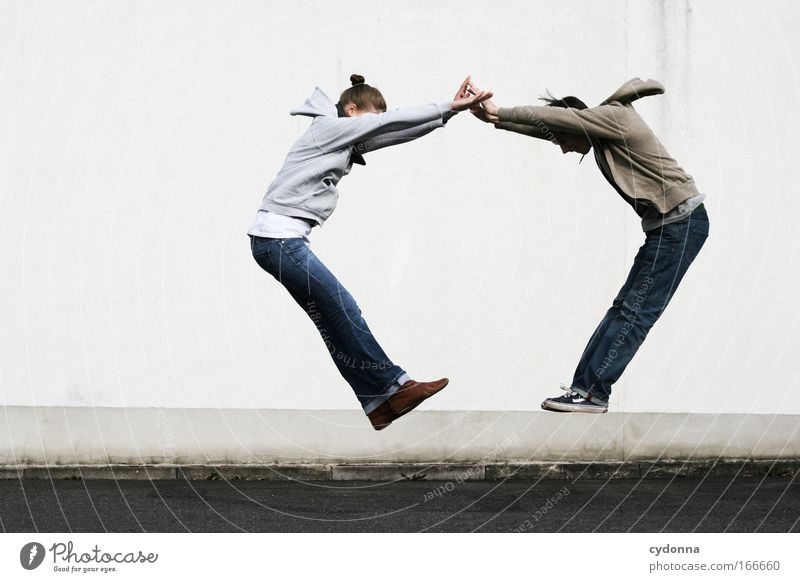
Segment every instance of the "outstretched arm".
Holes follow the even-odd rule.
[[[357,117],[329,118],[318,118],[312,127],[314,137],[318,147],[324,151],[333,151],[346,148],[358,142],[364,142],[388,134],[412,129],[422,125],[431,124],[431,128],[420,135],[427,133],[436,127],[440,127],[454,114],[482,102],[491,97],[490,91],[475,95],[467,94],[468,77],[464,82],[456,95],[456,99],[446,103],[434,104],[418,107],[401,108],[377,114],[366,113]],[[398,142],[396,137],[388,143],[384,143],[381,147]]]
[[[520,106],[509,108],[498,108],[497,113],[499,124],[507,123],[530,126],[544,134],[533,136],[547,138],[547,133],[558,132],[575,134],[609,140],[624,140],[628,130],[628,122],[624,108],[612,105],[605,105],[581,110],[570,108],[551,107],[545,106]]]
[[[487,101],[470,111],[479,119],[484,122],[493,124],[496,128],[510,131],[522,134],[531,137],[550,140],[554,139],[553,133],[544,125],[514,123],[508,122],[500,122],[498,114],[499,109],[491,101]]]
[[[612,140],[624,139],[628,129],[626,113],[618,107],[607,105],[581,110],[570,108],[539,106],[521,106],[510,108],[499,108],[490,100],[485,100],[479,105],[471,108],[471,112],[482,121],[494,124],[497,128],[512,131],[540,139],[552,140],[555,132],[569,133]],[[469,88],[471,94],[479,90],[471,82]]]
[[[448,108],[442,115],[442,119],[418,125],[404,130],[390,132],[364,141],[359,149],[360,153],[378,150],[382,148],[415,140],[446,124],[448,120],[457,114],[459,110],[454,110],[452,106],[455,102],[460,106],[473,106],[476,101],[470,94],[468,89],[471,77],[467,76],[460,86]],[[491,92],[484,92],[486,100],[491,96]]]
[[[501,129],[518,133],[531,137],[542,139],[551,140],[551,142],[554,138],[552,131],[548,131],[546,127],[542,127],[535,125],[530,125],[507,122],[498,122],[494,124],[497,129]]]
[[[374,137],[358,144],[358,149],[359,153],[365,153],[391,146],[409,142],[419,138],[446,124],[448,119],[456,113],[449,111],[443,114],[442,119],[426,123],[402,130],[388,133]]]

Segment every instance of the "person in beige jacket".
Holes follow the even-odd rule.
[[[541,408],[554,411],[602,413],[607,411],[613,383],[617,381],[666,307],[691,264],[704,244],[709,232],[708,217],[703,203],[705,195],[699,192],[692,177],[679,166],[633,107],[633,102],[640,98],[663,93],[665,88],[657,81],[634,78],[625,83],[599,106],[590,108],[578,98],[571,96],[558,99],[549,95],[543,99],[547,105],[498,108],[490,99],[472,109],[473,115],[497,128],[551,141],[565,153],[575,152],[585,155],[592,151],[600,171],[621,198],[630,205],[640,218],[645,238],[626,281],[586,346],[574,374],[572,382],[563,395],[545,399]],[[469,91],[479,92],[473,84]]]

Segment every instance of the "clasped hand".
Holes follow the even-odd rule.
[[[489,123],[499,123],[499,108],[492,102],[490,98],[493,94],[489,93],[489,98],[483,99],[470,106],[470,110],[473,115],[482,121]],[[468,81],[466,89],[467,93],[474,96],[485,93],[475,86],[468,76]]]
[[[471,82],[471,77],[467,76],[459,88],[451,104],[451,110],[456,111],[462,111],[469,109],[475,114],[475,108],[480,109],[482,104],[487,102],[494,94],[490,91],[481,91],[474,87]]]

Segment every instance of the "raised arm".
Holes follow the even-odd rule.
[[[381,113],[366,113],[357,117],[327,118],[317,118],[312,127],[314,137],[318,147],[324,151],[334,151],[349,147],[358,142],[365,143],[372,142],[371,150],[418,138],[445,124],[447,120],[458,112],[479,104],[493,95],[487,91],[474,95],[467,92],[470,77],[466,77],[452,101],[416,107],[401,108]]]
[[[497,126],[501,129],[510,129],[501,125],[505,123],[530,126],[539,131],[530,135],[547,139],[547,133],[554,132],[570,133],[611,140],[623,140],[628,132],[627,114],[624,108],[618,105],[605,105],[581,110],[570,108],[551,107],[545,106],[520,106],[509,108],[497,108]]]
[[[489,99],[479,105],[471,108],[472,113],[482,121],[494,124],[497,128],[512,131],[540,139],[552,140],[554,132],[570,133],[612,140],[623,140],[628,132],[627,112],[618,105],[607,105],[581,110],[573,108],[566,108],[542,106],[521,106],[509,108],[499,108]],[[469,91],[474,92],[479,91],[474,85],[470,84]]]
[[[363,142],[375,137],[385,134],[412,128],[418,125],[434,122],[441,124],[443,115],[451,109],[448,103],[441,103],[422,106],[401,108],[381,113],[368,113],[355,117],[320,117],[315,120],[312,126],[313,136],[318,147],[326,152],[334,151],[347,148],[358,142]]]
[[[439,127],[444,126],[451,117],[455,116],[457,112],[451,109],[442,115],[441,124],[439,120],[419,125],[412,128],[384,134],[361,143],[362,147],[358,149],[361,153],[372,151],[393,145],[396,145],[414,140],[426,135]],[[458,89],[453,99],[454,103],[469,96],[469,85],[471,77],[467,76]]]
[[[364,153],[377,150],[386,147],[409,142],[424,136],[436,129],[445,125],[450,118],[457,113],[449,110],[443,115],[441,120],[437,120],[419,125],[403,130],[391,132],[377,136],[362,142],[362,147],[358,148],[360,153]]]
[[[548,131],[544,128],[534,125],[529,125],[499,121],[494,124],[496,128],[510,131],[539,139],[553,140],[554,136],[552,132]]]

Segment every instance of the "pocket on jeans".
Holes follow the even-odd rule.
[[[270,245],[259,241],[256,237],[251,240],[251,252],[255,261],[265,270],[269,272],[272,268],[272,254],[269,247]]]
[[[272,256],[269,250],[265,250],[253,254],[253,257],[257,264],[264,270],[272,274],[274,270],[274,265],[272,260]]]
[[[297,260],[305,260],[308,253],[308,248],[305,242],[302,238],[297,237],[293,238],[282,239],[281,247],[281,251],[288,254],[291,257]]]

